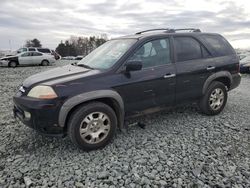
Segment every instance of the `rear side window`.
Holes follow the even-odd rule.
[[[36,51],[35,48],[29,48],[28,51]]]
[[[202,47],[201,47],[200,43],[196,40],[190,37],[175,37],[174,41],[175,43],[176,54],[177,58],[177,62],[192,60],[199,59],[203,57],[202,52],[202,50],[205,51],[203,50],[207,51]]]
[[[42,48],[36,49],[40,52],[45,53],[51,53],[50,50],[51,49]]]
[[[204,35],[203,38],[213,49],[216,56],[223,56],[227,55],[234,54],[234,52],[232,48],[228,42],[227,43],[226,39],[219,35]]]

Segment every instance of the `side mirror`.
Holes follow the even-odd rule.
[[[125,66],[126,68],[126,72],[135,71],[141,70],[142,68],[142,61],[136,60],[130,60],[129,62],[128,60]]]

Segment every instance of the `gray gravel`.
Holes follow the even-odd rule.
[[[185,106],[151,115],[140,119],[146,126],[145,130],[131,125],[127,133],[117,133],[116,137],[113,142],[101,150],[86,152],[80,151],[72,145],[68,138],[53,138],[41,136],[12,117],[12,98],[18,87],[26,77],[38,72],[52,68],[52,67],[22,67],[14,69],[8,68],[0,68],[0,144],[0,187],[239,187],[250,187],[250,87],[250,75],[243,75],[241,87],[230,92],[227,106],[220,115],[212,117],[201,115],[195,105]],[[57,66],[67,64],[58,62]]]

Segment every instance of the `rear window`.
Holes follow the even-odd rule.
[[[230,44],[229,44],[225,38],[219,35],[204,35],[203,38],[213,49],[215,56],[223,56],[227,55],[234,54],[234,51]]]
[[[51,53],[50,49],[42,48],[40,48],[36,50],[40,51],[38,52],[47,53]]]

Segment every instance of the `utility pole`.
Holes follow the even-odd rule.
[[[9,45],[10,51],[12,51],[11,40],[9,38]]]

